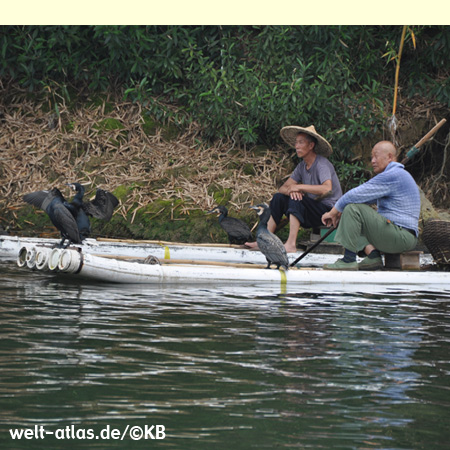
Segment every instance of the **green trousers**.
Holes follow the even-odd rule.
[[[364,204],[348,204],[343,211],[336,234],[335,240],[341,244],[344,248],[356,253],[364,249],[367,245],[371,244],[380,251],[386,253],[400,253],[414,249],[417,243],[417,238],[408,231],[394,224],[380,214],[368,205]]]

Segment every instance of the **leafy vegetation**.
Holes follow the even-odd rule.
[[[145,105],[149,116],[157,120],[171,120],[182,126],[190,121],[198,121],[202,126],[206,137],[211,139],[232,137],[243,145],[264,144],[269,146],[279,141],[279,129],[286,124],[313,124],[330,140],[337,151],[336,159],[349,158],[351,145],[378,130],[390,114],[396,55],[401,33],[401,26],[2,26],[0,30],[0,78],[17,82],[30,91],[51,94],[56,114],[59,102],[71,100],[74,91],[103,92],[118,86],[124,87],[125,96]],[[450,57],[450,30],[444,26],[416,26],[408,28],[402,59],[400,82],[402,96],[423,95],[450,107],[450,82],[448,61]]]

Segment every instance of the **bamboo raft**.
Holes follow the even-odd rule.
[[[318,290],[326,286],[353,287],[359,289],[374,288],[372,286],[413,289],[411,288],[450,290],[450,278],[447,272],[415,270],[349,271],[325,271],[319,266],[314,268],[306,261],[307,266],[294,267],[287,271],[274,269],[266,270],[266,264],[248,258],[262,256],[260,252],[233,248],[233,246],[187,245],[167,243],[138,243],[111,242],[86,245],[76,248],[61,249],[50,246],[30,242],[24,246],[23,239],[15,243],[22,245],[17,254],[17,265],[21,268],[37,270],[80,280],[88,280],[104,283],[161,285],[230,284],[248,284],[287,287],[317,286]],[[0,250],[5,247],[5,242],[11,243],[11,239],[5,240],[2,236]],[[181,258],[173,258],[174,249],[178,249]],[[122,255],[107,253],[122,248]],[[233,260],[233,255],[246,254],[247,261],[241,256]],[[162,258],[148,252],[151,248],[155,254],[158,249]],[[168,254],[164,247],[169,248],[170,258],[164,258]],[[328,255],[328,260],[335,259],[337,255]],[[196,258],[191,257],[196,248],[198,252]],[[226,253],[230,262],[224,261]],[[308,255],[315,259],[319,255]],[[201,260],[198,255],[205,256]],[[290,258],[296,258],[295,253]]]

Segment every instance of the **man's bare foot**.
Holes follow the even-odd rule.
[[[244,245],[249,248],[251,249],[255,249],[255,250],[259,249],[258,246],[257,242],[256,241],[254,242],[246,242]]]
[[[289,245],[286,243],[284,245],[287,253],[295,253],[297,252],[297,248],[295,246]]]

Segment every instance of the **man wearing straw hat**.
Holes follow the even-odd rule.
[[[290,226],[289,235],[285,244],[286,252],[297,252],[296,244],[299,227],[308,228],[320,227],[322,215],[330,210],[342,194],[341,186],[333,166],[327,158],[332,152],[332,148],[328,141],[318,134],[313,125],[308,127],[290,126],[283,127],[280,133],[284,141],[296,149],[297,156],[302,159],[288,179],[279,189],[270,202],[271,217],[268,223],[269,231],[274,232],[284,215],[288,216]],[[256,247],[256,243],[245,243],[250,247]]]

